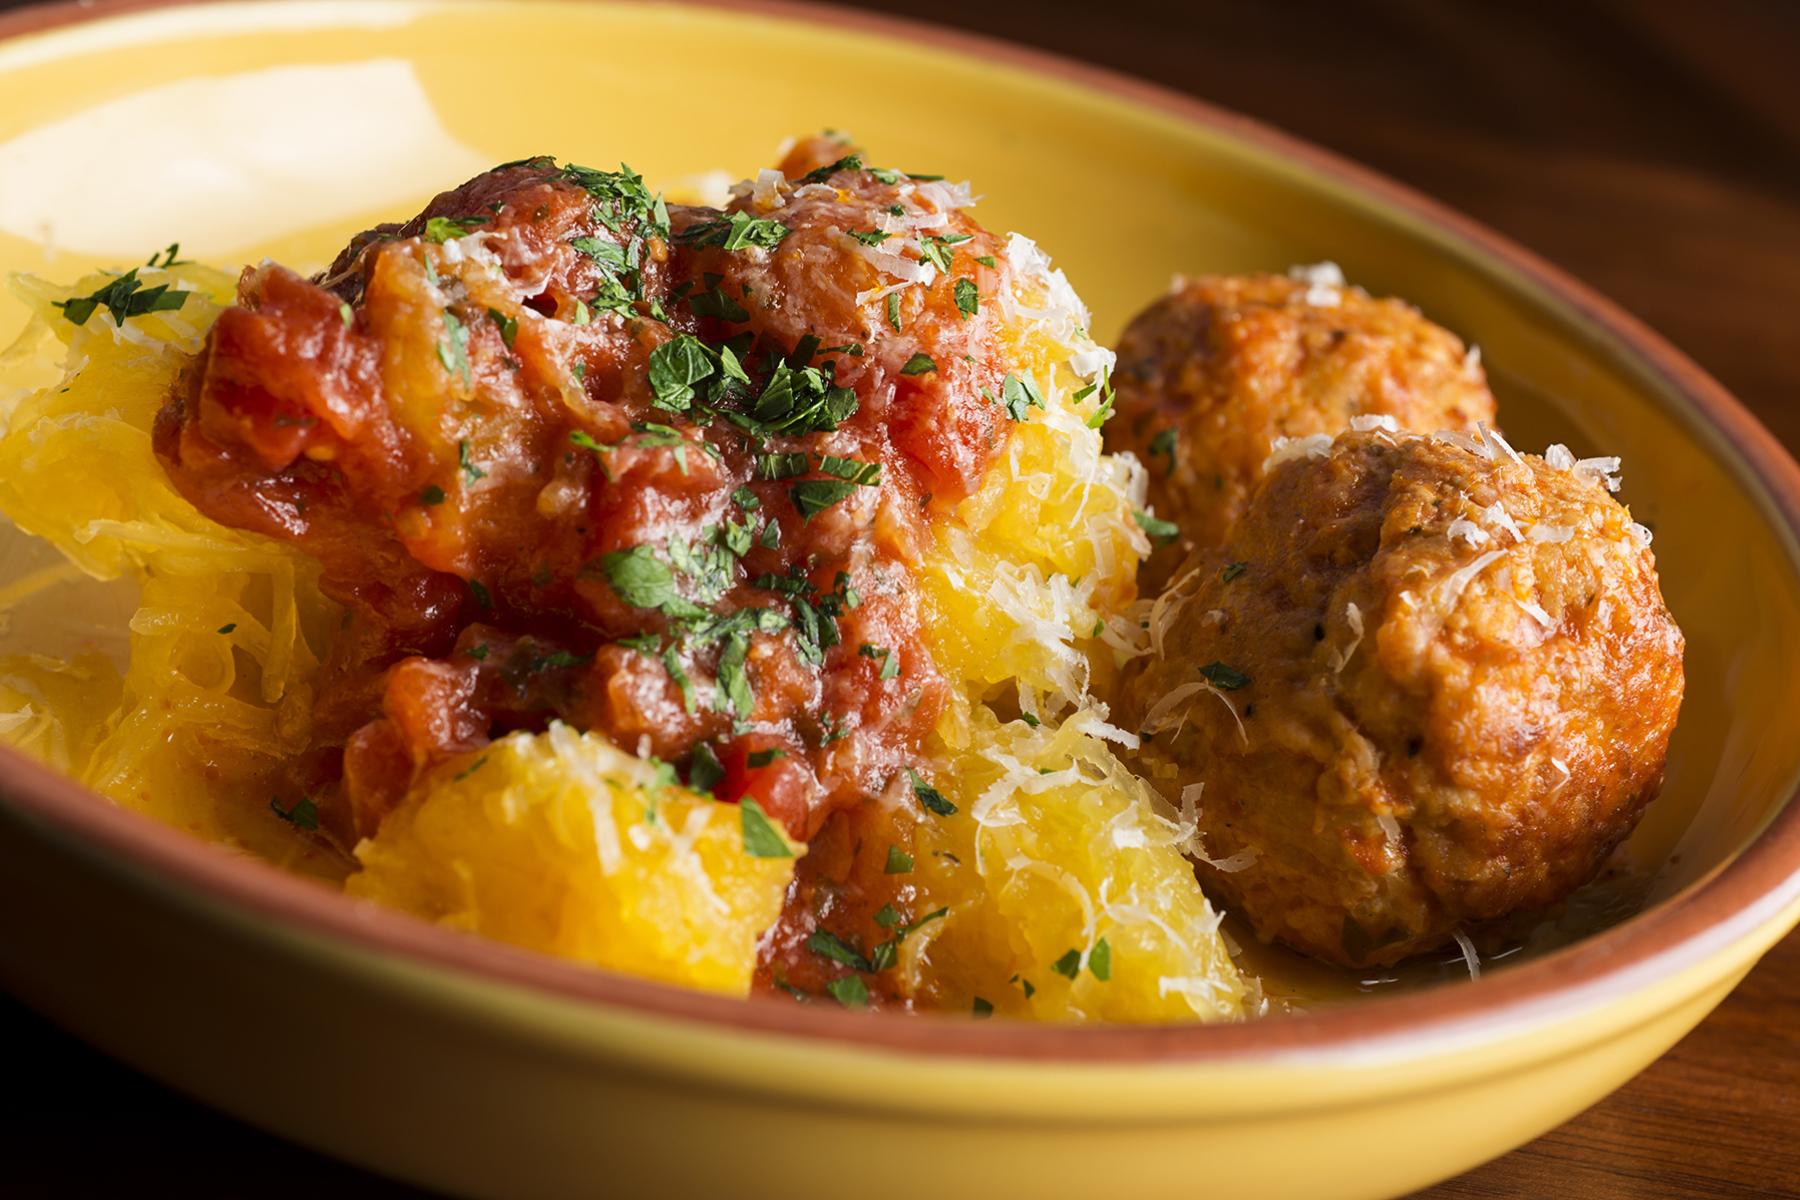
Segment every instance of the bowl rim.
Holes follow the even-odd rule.
[[[8,747],[0,747],[0,802],[43,833],[148,887],[241,915],[482,983],[683,1025],[907,1054],[927,1063],[951,1058],[1014,1059],[1108,1066],[1145,1062],[1196,1064],[1295,1059],[1371,1062],[1422,1055],[1445,1042],[1489,1041],[1510,1031],[1581,1014],[1721,954],[1800,906],[1800,788],[1790,795],[1757,836],[1723,867],[1670,900],[1597,935],[1485,979],[1417,991],[1285,1018],[1212,1025],[1066,1026],[920,1019],[797,1006],[781,998],[718,996],[586,967],[439,927],[404,913],[376,908],[125,809]],[[1434,234],[1568,310],[1620,360],[1660,381],[1692,423],[1718,437],[1748,472],[1791,547],[1800,543],[1800,465],[1747,410],[1687,357],[1616,305],[1525,249],[1420,193],[1319,147],[1181,92],[1038,49],[915,20],[790,0],[675,0],[675,6],[846,30],[1046,76],[1181,120],[1293,165]],[[232,0],[61,0],[0,15],[0,42],[102,20],[165,9],[212,7]]]

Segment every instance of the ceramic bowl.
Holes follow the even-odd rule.
[[[1356,167],[1203,104],[1064,60],[884,19],[784,6],[299,0],[281,4],[51,6],[0,17],[0,268],[71,277],[90,264],[135,262],[172,240],[203,259],[321,264],[347,235],[493,163],[541,152],[604,166],[623,159],[663,187],[714,170],[747,175],[788,135],[830,125],[853,130],[887,162],[976,180],[988,226],[1027,231],[1052,253],[1093,307],[1103,341],[1177,272],[1271,269],[1332,257],[1371,291],[1402,295],[1482,347],[1515,444],[1624,455],[1627,502],[1653,530],[1668,601],[1688,635],[1688,691],[1664,795],[1628,848],[1653,880],[1639,913],[1573,945],[1461,982],[1230,1027],[1057,1028],[818,1011],[779,999],[732,1002],[577,968],[374,910],[120,810],[10,753],[0,754],[0,978],[29,1002],[115,1055],[263,1128],[384,1172],[469,1196],[787,1196],[849,1189],[863,1196],[1384,1196],[1451,1175],[1553,1127],[1621,1083],[1689,1030],[1800,916],[1799,738],[1800,471],[1766,433],[1694,365],[1601,298],[1492,234]],[[0,306],[0,339],[23,318]]]

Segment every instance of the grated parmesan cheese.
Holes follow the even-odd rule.
[[[1271,450],[1263,464],[1263,471],[1267,473],[1275,467],[1290,460],[1305,457],[1320,459],[1327,457],[1334,440],[1330,435],[1320,433],[1297,438],[1276,437],[1271,444]]]

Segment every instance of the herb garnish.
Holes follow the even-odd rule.
[[[317,807],[309,797],[303,796],[285,810],[281,806],[279,797],[272,798],[269,807],[274,814],[295,827],[306,830],[317,830],[319,825]]]
[[[910,767],[905,770],[916,798],[927,811],[939,816],[952,816],[958,811],[957,806],[945,798],[942,793],[919,777]]]
[[[935,372],[938,368],[932,357],[922,352],[915,352],[901,368],[901,374],[905,376],[914,376],[926,373]]]
[[[967,278],[958,278],[954,284],[953,291],[955,302],[959,310],[965,318],[976,315],[979,309],[979,292],[973,281]]]
[[[1045,403],[1030,377],[1009,374],[1003,380],[1001,402],[1010,418],[1016,422],[1024,422],[1029,407],[1045,408]]]
[[[461,439],[458,447],[459,465],[468,484],[472,485],[485,477],[487,473],[472,461],[470,453],[470,443],[468,439]]]
[[[460,375],[466,388],[472,381],[471,369],[467,353],[468,331],[460,320],[450,309],[444,309],[442,315],[445,333],[438,345],[438,355],[445,369],[452,374]]]
[[[133,268],[87,296],[54,302],[69,322],[77,326],[83,326],[97,308],[103,307],[112,315],[116,326],[122,326],[127,318],[153,312],[178,310],[182,307],[189,293],[184,290],[172,290],[167,283],[145,288],[137,279],[137,269]]]
[[[1179,527],[1172,522],[1160,519],[1142,510],[1133,509],[1133,516],[1137,523],[1152,540],[1160,544],[1167,544],[1179,537]]]
[[[794,853],[755,799],[745,795],[739,802],[741,827],[744,849],[750,856],[760,858],[792,858]]]
[[[1221,690],[1229,691],[1243,688],[1251,682],[1247,675],[1215,659],[1199,668],[1200,674],[1211,684]]]
[[[461,218],[432,217],[427,220],[423,235],[426,241],[437,244],[462,237],[472,232],[475,228],[487,223],[487,217],[473,216]]]

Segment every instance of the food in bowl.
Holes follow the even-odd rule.
[[[1276,440],[1337,434],[1356,417],[1391,416],[1401,429],[1428,432],[1497,426],[1497,410],[1477,351],[1400,300],[1374,297],[1347,285],[1339,268],[1326,263],[1290,269],[1287,275],[1211,276],[1177,280],[1172,290],[1135,317],[1121,337],[1114,380],[1117,415],[1106,431],[1109,448],[1131,452],[1153,473],[1160,513],[1180,531],[1155,553],[1140,579],[1147,591],[1159,590],[1194,548],[1217,546],[1241,518]]]
[[[1198,827],[1206,846],[1230,865],[1198,864],[1211,889],[1262,935],[1351,968],[1390,964],[1495,925],[1539,915],[1593,877],[1658,792],[1683,687],[1683,640],[1658,590],[1649,534],[1606,491],[1616,461],[1578,461],[1560,445],[1543,457],[1517,453],[1498,434],[1402,434],[1390,418],[1360,417],[1360,431],[1290,443],[1272,456],[1267,476],[1219,548],[1197,556],[1163,598],[1152,653],[1136,661],[1123,708],[1144,737],[1137,757],[1154,785],[1202,787]]]
[[[983,229],[966,184],[871,165],[846,141],[803,141],[719,205],[666,203],[635,175],[524,158],[440,195],[411,221],[362,233],[315,278],[264,262],[235,280],[166,251],[138,270],[61,287],[19,282],[36,315],[13,360],[65,347],[65,377],[14,397],[0,444],[0,508],[89,577],[137,585],[123,670],[103,655],[19,656],[0,664],[9,738],[116,800],[425,919],[544,952],[680,985],[846,1006],[1059,1020],[1232,1020],[1266,1008],[1193,869],[1208,862],[1260,933],[1342,962],[1384,961],[1311,936],[1348,877],[1330,860],[1313,891],[1262,904],[1306,872],[1308,795],[1265,797],[1207,713],[1167,730],[1146,706],[1142,732],[1113,718],[1168,672],[1207,675],[1183,592],[1139,601],[1138,568],[1169,529],[1138,460],[1104,448],[1113,355],[1093,342],[1077,295],[1030,240]],[[1421,454],[1396,426],[1290,456],[1244,507],[1243,535],[1269,537],[1270,567],[1292,556],[1306,522],[1281,524],[1308,485],[1281,482],[1311,464]],[[1580,883],[1654,790],[1655,769],[1609,778],[1595,758],[1571,791],[1612,823],[1575,846],[1543,845],[1554,874],[1519,904]],[[1215,769],[1233,778],[1218,794],[1270,817],[1265,828],[1206,841],[1214,810],[1200,787]],[[1391,957],[1496,913],[1447,906],[1380,944]],[[1679,637],[1668,624],[1674,661],[1640,744],[1657,754],[1679,697]],[[1602,488],[1572,497],[1542,488],[1609,530],[1630,520]],[[1348,559],[1309,586],[1388,588],[1378,563]],[[1328,689],[1310,647],[1286,668],[1298,686]],[[1656,591],[1647,548],[1638,548],[1636,586]],[[1613,680],[1605,674],[1569,691],[1583,705]],[[1463,554],[1446,531],[1431,561]],[[17,586],[62,582],[52,567]]]

